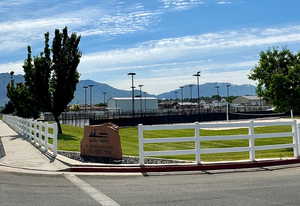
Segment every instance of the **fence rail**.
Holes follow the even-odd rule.
[[[40,148],[41,150],[46,151],[50,150],[54,156],[58,155],[57,154],[57,141],[58,133],[57,124],[55,123],[50,124],[46,122],[42,122],[34,120],[21,118],[19,117],[7,115],[3,115],[3,121],[6,123],[14,130],[19,134],[25,138],[26,138],[34,145]]]
[[[249,158],[251,161],[255,161],[255,151],[288,148],[292,148],[295,159],[298,158],[300,153],[299,148],[299,124],[294,120],[292,121],[282,122],[256,122],[252,121],[239,123],[222,123],[218,124],[212,123],[207,124],[207,123],[180,124],[168,125],[152,125],[154,126],[147,125],[145,126],[141,124],[138,125],[139,149],[139,164],[144,166],[144,160],[145,156],[157,156],[182,155],[195,154],[195,163],[200,164],[201,162],[201,154],[225,153],[230,152],[249,152]],[[181,129],[194,129],[194,136],[189,137],[150,138],[144,138],[144,131],[151,130],[178,130]],[[187,150],[154,151],[144,151],[144,145],[150,143],[173,143],[176,142],[194,142],[194,148]],[[248,134],[242,135],[211,136],[202,136],[199,129],[210,128],[225,128],[227,127],[248,128]],[[215,148],[201,148],[201,143],[205,141],[235,140],[243,140],[241,139],[248,140],[248,147]],[[280,144],[257,146],[255,144],[255,139],[266,138],[278,138],[282,137],[293,137],[293,144]],[[257,134],[253,131],[255,127],[272,126],[280,126],[282,125],[289,126],[292,128],[292,132],[273,133]]]

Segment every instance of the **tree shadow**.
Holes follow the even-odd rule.
[[[58,136],[58,140],[76,140],[78,139],[74,136],[65,134],[61,134]]]

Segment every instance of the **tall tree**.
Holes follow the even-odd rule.
[[[250,79],[258,81],[258,87],[259,94],[269,101],[280,111],[284,111],[293,110],[300,111],[300,107],[299,103],[300,99],[300,53],[294,54],[289,50],[285,49],[279,50],[274,48],[260,53],[260,58],[258,64],[251,72],[249,76]]]
[[[49,33],[45,33],[45,47],[43,52],[38,56],[32,58],[31,53],[31,48],[28,46],[28,55],[23,67],[25,74],[25,84],[29,90],[40,111],[52,113],[58,125],[58,132],[62,133],[59,117],[61,113],[65,110],[67,106],[74,97],[74,92],[79,79],[79,75],[77,68],[80,62],[81,54],[79,48],[80,36],[78,36],[74,33],[69,37],[67,27],[65,27],[61,33],[60,30],[56,29],[54,38],[52,44],[52,49],[50,49],[49,42]]]

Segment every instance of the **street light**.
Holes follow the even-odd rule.
[[[88,86],[90,89],[90,111],[92,111],[92,88],[97,85],[88,85]]]
[[[200,73],[202,72],[198,71],[197,73],[192,76],[198,77],[197,78],[197,87],[198,99],[197,104],[198,102],[198,110],[200,110],[200,95],[199,80],[200,75],[201,77]]]
[[[134,87],[135,89],[134,85],[133,76],[137,74],[135,73],[131,72],[127,74],[130,76],[131,76],[132,84],[131,89],[132,87],[132,115],[134,118],[134,112],[135,114],[134,107]]]
[[[106,104],[106,96],[107,92],[103,92],[103,96],[104,104]]]
[[[142,87],[145,86],[141,84],[137,86],[140,88],[140,110],[142,116]]]
[[[183,91],[184,87],[182,86],[180,86],[181,92],[181,96],[182,108],[183,106]]]
[[[178,96],[178,91],[176,91],[174,92],[175,96],[175,100],[176,102],[178,98],[177,94]]]
[[[86,113],[87,107],[87,90],[88,86],[83,86],[84,90],[84,99],[85,111]]]
[[[221,107],[220,106],[220,102],[218,101],[220,101],[219,97],[220,97],[219,93],[219,89],[220,87],[219,86],[215,86],[215,87],[217,91],[217,95],[218,107]],[[219,108],[219,109],[220,109],[221,108]]]
[[[145,101],[144,102],[144,109],[145,113],[147,113],[147,109],[146,105],[147,99],[147,94],[148,93],[144,92]]]
[[[193,85],[191,85],[193,84],[189,85],[190,89],[190,93],[191,103],[192,101],[192,89]]]
[[[229,89],[231,85],[229,84],[226,85],[227,91],[227,101],[226,114],[226,118],[228,122],[229,120]]]

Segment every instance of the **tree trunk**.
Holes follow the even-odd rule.
[[[56,121],[58,130],[58,134],[62,134],[62,130],[61,125],[59,120],[59,116],[58,116],[54,114],[53,113],[54,117],[55,121]]]

